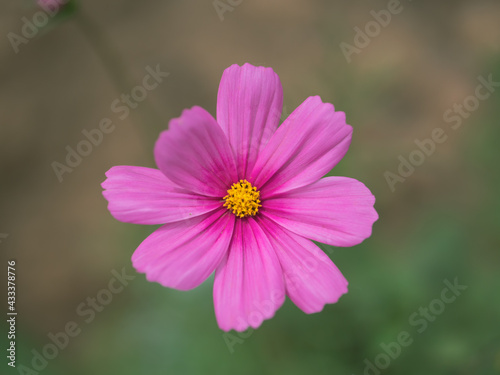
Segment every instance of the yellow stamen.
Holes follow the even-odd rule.
[[[255,216],[261,206],[260,196],[260,192],[246,180],[241,180],[238,182],[233,184],[229,190],[227,190],[228,195],[223,198],[225,202],[223,206],[228,208],[228,210],[232,211],[237,217],[242,218],[249,216]]]

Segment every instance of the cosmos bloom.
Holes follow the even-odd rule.
[[[42,8],[47,11],[51,12],[59,10],[68,0],[37,0],[37,4]]]
[[[243,331],[250,327],[257,328],[266,319],[270,319],[283,303],[286,295],[306,314],[320,312],[326,303],[335,303],[347,290],[347,281],[330,259],[311,240],[335,246],[354,246],[371,235],[372,227],[378,216],[373,207],[375,198],[362,182],[346,177],[323,177],[343,158],[351,142],[352,128],[346,124],[344,112],[335,112],[332,104],[322,102],[319,97],[308,97],[278,128],[282,107],[283,95],[280,80],[272,69],[245,64],[241,67],[234,65],[225,70],[220,83],[217,102],[217,121],[203,108],[196,107],[183,111],[180,117],[170,121],[169,129],[161,133],[153,151],[158,169],[128,166],[117,166],[110,169],[102,186],[112,215],[120,221],[139,224],[164,224],[143,241],[132,256],[133,266],[149,280],[171,288],[187,290],[197,287],[215,271],[213,296],[216,319],[221,329]]]

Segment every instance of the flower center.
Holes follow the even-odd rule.
[[[227,208],[240,218],[256,215],[261,206],[260,193],[254,186],[246,180],[241,180],[238,182],[233,184],[229,190],[227,190],[228,195],[223,198],[225,202],[223,206]]]

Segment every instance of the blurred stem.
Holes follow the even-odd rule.
[[[130,93],[131,89],[137,85],[130,79],[119,55],[113,48],[112,43],[109,43],[105,34],[101,30],[99,26],[84,13],[80,6],[75,15],[75,19],[78,26],[96,55],[100,59],[102,64],[109,76],[111,81],[118,93],[122,94]],[[150,103],[146,100],[138,105],[143,107],[142,113],[147,113],[146,123],[152,122],[159,124],[163,123],[162,117]],[[137,111],[131,110],[132,114]]]

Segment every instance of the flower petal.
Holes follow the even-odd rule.
[[[256,67],[247,63],[242,66],[233,65],[224,71],[219,88],[217,104],[217,121],[227,136],[235,154],[239,178],[246,178],[247,171],[251,171],[260,151],[267,143],[278,127],[283,105],[283,96],[282,87],[278,75],[270,68]]]
[[[164,286],[181,290],[189,290],[201,284],[218,266],[227,250],[232,237],[235,217],[223,207],[215,212],[203,215],[192,219],[166,224],[154,232],[142,242],[132,256],[132,262],[137,271],[146,274],[147,280],[157,282]]]
[[[289,297],[300,309],[309,314],[321,311],[326,303],[336,303],[340,297],[347,292],[348,282],[327,255],[311,241],[286,230],[262,216],[257,220],[268,236],[279,259],[285,278],[286,292]]]
[[[223,197],[231,184],[237,181],[237,176],[233,153],[226,137],[220,127],[209,113],[200,107],[193,107],[192,109],[184,110],[181,116],[170,121],[168,130],[161,133],[154,150],[156,162],[159,168],[168,178],[181,187],[199,194],[215,197]]]
[[[243,331],[250,327],[256,328],[260,326],[263,321],[274,316],[276,310],[283,304],[285,296],[284,282],[281,267],[272,247],[263,231],[252,218],[237,220],[233,237],[228,254],[216,271],[214,285],[214,304],[216,317],[220,328],[225,331],[233,330]]]
[[[373,223],[378,219],[378,215],[373,206],[376,199],[364,184],[354,179],[343,177],[327,177],[313,184],[291,191],[279,196],[265,200],[260,211],[264,215],[289,230],[310,239],[336,246],[352,246],[358,244],[371,235]]]
[[[306,99],[283,123],[260,154],[251,174],[249,181],[260,189],[263,198],[313,183],[322,177],[328,172],[340,161],[347,151],[350,144],[352,133],[352,127],[346,124],[344,112],[335,112],[333,105],[324,102],[317,96]]]
[[[167,178],[160,170],[148,168],[129,166],[114,166],[106,172],[107,179],[102,184],[104,197],[109,201],[108,208],[111,214],[118,220],[125,222],[139,224],[163,224],[193,217],[209,212],[221,206],[221,202],[217,199],[195,194],[179,187]]]

